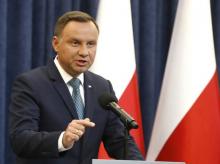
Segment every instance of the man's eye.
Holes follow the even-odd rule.
[[[94,42],[91,42],[87,43],[87,46],[90,47],[90,48],[95,46],[97,44]]]
[[[73,41],[72,44],[74,47],[79,45],[79,42],[75,41]]]

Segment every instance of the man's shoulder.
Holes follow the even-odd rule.
[[[91,85],[95,88],[97,88],[97,90],[104,91],[109,89],[110,87],[112,91],[112,85],[110,81],[111,80],[109,80],[102,76],[92,72],[87,71],[85,74],[85,81],[87,85]]]
[[[56,72],[56,68],[52,58],[50,58],[47,63],[46,65],[42,65],[38,66],[26,71],[21,73],[16,76],[19,77],[32,77],[41,76],[47,74],[49,73],[47,72],[53,71],[51,72]]]
[[[87,71],[85,74],[86,77],[92,80],[99,81],[109,81],[109,80],[102,76],[90,71]]]
[[[40,67],[36,67],[26,71],[19,74],[17,75],[20,76],[31,76],[39,74],[43,74],[41,73],[45,72],[46,68],[46,66],[38,66]]]
[[[40,66],[32,69],[19,74],[16,76],[15,80],[22,79],[34,81],[41,78],[45,77],[45,75],[46,75],[48,71],[47,72],[47,67],[45,66]]]

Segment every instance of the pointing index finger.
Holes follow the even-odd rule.
[[[91,119],[87,118],[83,120],[77,120],[77,124],[78,123],[86,127],[94,127],[95,125],[95,123],[90,121],[90,120]]]

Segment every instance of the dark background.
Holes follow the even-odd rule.
[[[79,10],[87,12],[96,18],[96,16],[99,0],[0,0],[0,164],[14,164],[14,155],[10,147],[8,139],[8,106],[10,95],[10,90],[15,76],[20,73],[45,64],[49,57],[53,56],[51,44],[51,40],[54,24],[57,18],[65,12],[72,10]],[[159,94],[167,56],[178,0],[131,0],[136,57],[139,82],[142,114],[146,149],[147,149],[155,114]],[[214,39],[218,69],[220,73],[220,1],[216,0],[211,0]]]

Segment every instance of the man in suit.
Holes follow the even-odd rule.
[[[104,93],[108,93],[114,95],[114,91],[110,82],[102,77],[93,73],[88,70],[93,63],[95,58],[97,41],[99,33],[98,26],[93,18],[85,13],[76,11],[66,13],[59,18],[55,26],[54,34],[52,42],[53,47],[56,53],[56,57],[52,60],[46,66],[40,67],[20,75],[15,80],[12,90],[10,108],[9,129],[11,145],[16,155],[17,164],[90,164],[93,158],[97,158],[99,146],[102,140],[108,153],[112,158],[119,159],[123,159],[124,151],[124,127],[119,118],[109,110],[105,110],[98,104],[98,97]],[[129,135],[128,142],[128,152],[127,159],[141,160],[143,159],[133,139]],[[78,91],[80,91],[78,98],[74,97],[77,92],[71,82],[79,81]]]

